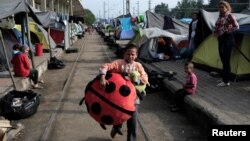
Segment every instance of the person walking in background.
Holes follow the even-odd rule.
[[[89,26],[87,30],[89,33],[90,36],[92,33],[92,26]]]
[[[235,44],[233,33],[235,30],[239,29],[239,26],[236,20],[235,15],[234,17],[231,13],[231,7],[229,3],[225,1],[220,1],[219,4],[219,16],[215,24],[215,27],[214,34],[217,38],[218,39],[219,55],[223,66],[222,77],[222,81],[217,84],[217,86],[221,87],[228,86],[230,85],[229,81],[230,77],[231,69],[230,63],[231,53],[232,48]]]
[[[188,58],[187,56],[188,61],[191,61],[193,53],[196,48],[194,41],[195,34],[198,20],[198,12],[193,12],[192,19],[192,21],[189,26],[189,35],[188,37],[189,41],[188,54]]]
[[[31,67],[30,62],[28,57],[29,47],[25,45],[23,46],[22,46],[19,48],[23,51],[20,53],[16,53],[13,57],[11,61],[11,62],[13,65],[13,70],[16,77],[29,77],[33,82],[35,84],[31,86],[34,88],[43,88],[37,84],[39,83],[37,82],[44,83],[43,80],[38,81],[38,71],[35,69],[31,69]]]
[[[174,102],[171,106],[171,110],[172,112],[176,112],[182,109],[183,108],[184,100],[185,96],[194,94],[196,90],[197,84],[197,78],[194,72],[193,71],[194,67],[193,63],[189,62],[187,64],[186,62],[184,69],[186,74],[186,83],[184,84],[182,89],[180,89],[174,93],[173,100],[174,98]]]
[[[115,72],[116,73],[120,73],[126,76],[129,76],[129,74],[135,71],[138,71],[140,74],[140,79],[136,82],[132,82],[135,83],[138,85],[141,84],[147,84],[148,82],[148,76],[145,71],[143,67],[140,63],[135,61],[137,58],[137,46],[133,44],[130,44],[126,46],[124,50],[123,59],[119,59],[114,61],[110,63],[104,64],[100,69],[100,84],[103,89],[105,89],[105,87],[108,83],[108,82],[105,78],[107,71]],[[140,104],[140,101],[138,97],[137,97],[136,101],[132,101],[135,103],[136,107],[136,109],[132,116],[127,122],[127,141],[136,141],[136,137],[137,117],[137,112],[138,106],[136,105]],[[114,125],[111,131],[111,137],[114,138],[117,133],[121,135],[122,135],[121,129],[122,125]]]

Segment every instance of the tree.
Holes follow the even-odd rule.
[[[160,14],[166,16],[164,15],[169,15],[170,11],[169,10],[168,4],[162,3],[160,5],[156,5],[155,8],[155,13]]]
[[[242,11],[243,10],[247,7],[249,6],[249,0],[225,0],[230,3],[232,8],[232,11],[237,13]],[[210,0],[209,3],[208,7],[207,8],[208,11],[218,11],[218,5],[220,1],[218,0]]]
[[[85,14],[84,12],[84,17],[85,23],[89,26],[93,24],[96,20],[95,16],[90,10],[86,9],[84,10]]]
[[[202,0],[182,0],[180,3],[180,0],[177,4],[177,5],[171,12],[172,15],[175,15],[176,18],[191,17],[194,10],[195,11],[199,9],[204,7],[203,5],[204,1]]]

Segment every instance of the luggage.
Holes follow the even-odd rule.
[[[169,78],[168,79],[169,81],[174,80],[176,80],[175,75],[177,75],[177,73],[175,72],[170,71],[168,72],[157,71],[151,70],[153,71],[148,72],[148,80],[150,85],[148,86],[150,87],[146,87],[147,94],[148,93],[150,93],[159,91],[163,89],[164,88],[163,85],[163,79]]]
[[[0,102],[1,114],[6,118],[10,120],[16,120],[30,117],[31,116],[36,113],[40,103],[40,98],[38,94],[30,90],[24,91],[18,91],[15,90],[11,91],[3,97],[1,98]]]
[[[63,61],[59,60],[55,57],[51,57],[49,61],[48,62],[48,69],[61,69],[65,67],[65,63],[64,65]]]

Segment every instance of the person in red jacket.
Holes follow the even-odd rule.
[[[33,81],[34,85],[31,86],[34,88],[42,88],[42,87],[38,85],[38,82],[44,83],[43,80],[39,81],[38,80],[38,71],[35,69],[31,69],[30,61],[28,57],[29,47],[25,45],[21,47],[20,47],[22,52],[19,53],[14,55],[11,61],[11,62],[13,65],[13,70],[16,77],[28,77]]]

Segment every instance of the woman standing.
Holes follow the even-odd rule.
[[[219,4],[219,17],[216,22],[215,27],[214,35],[218,38],[219,54],[220,58],[222,62],[223,67],[222,76],[223,79],[222,80],[217,86],[221,87],[228,86],[231,84],[229,82],[231,70],[230,63],[231,52],[232,48],[235,44],[235,42],[232,31],[233,32],[238,29],[239,29],[239,26],[237,22],[235,17],[231,14],[231,7],[229,3],[225,1],[220,1]]]
[[[189,41],[188,54],[187,58],[188,56],[188,61],[191,61],[192,59],[193,53],[196,48],[194,40],[196,30],[198,19],[198,12],[193,12],[192,19],[192,21],[189,25],[189,35],[188,37]]]

